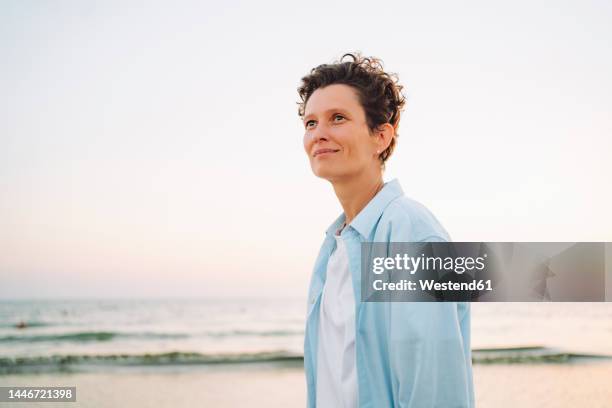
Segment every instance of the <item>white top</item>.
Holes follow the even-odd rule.
[[[327,277],[322,293],[320,309],[320,318],[318,338],[316,388],[316,408],[353,408],[358,407],[358,394],[357,375],[355,361],[355,302],[351,275],[349,269],[347,250],[340,236],[336,236],[336,248],[330,256],[327,267]]]

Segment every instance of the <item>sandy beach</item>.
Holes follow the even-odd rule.
[[[55,407],[162,407],[182,408],[199,406],[204,407],[303,407],[306,399],[304,376],[301,365],[296,363],[260,363],[195,367],[123,368],[111,371],[78,373],[8,375],[0,377],[0,385],[5,386],[68,385],[77,387],[77,403],[53,403]],[[612,363],[598,361],[565,364],[543,363],[538,364],[474,365],[474,377],[477,407],[510,408],[577,407],[602,408],[612,406]],[[5,403],[0,405],[8,407],[23,407],[23,403]],[[49,407],[46,402],[27,405]]]

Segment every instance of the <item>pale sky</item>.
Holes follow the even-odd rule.
[[[456,241],[612,241],[612,160],[612,3],[604,1],[400,2],[164,2],[4,1],[0,14],[0,299],[15,298],[284,295],[305,297],[311,270],[325,230],[342,211],[328,182],[313,176],[302,147],[303,128],[297,114],[297,85],[313,66],[331,62],[350,50],[382,58],[388,71],[397,73],[406,90],[407,106],[402,118],[398,148],[388,164],[385,180],[399,179],[407,195],[428,206]]]

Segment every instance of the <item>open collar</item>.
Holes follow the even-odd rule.
[[[383,187],[358,214],[349,225],[361,235],[365,238],[369,237],[372,230],[380,218],[384,210],[391,201],[404,194],[397,178],[391,181],[386,183]],[[326,231],[327,237],[333,237],[338,229],[341,227],[345,220],[345,214],[343,213],[332,223]]]

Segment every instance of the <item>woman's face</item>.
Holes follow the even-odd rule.
[[[380,164],[377,152],[380,148],[378,138],[372,136],[367,125],[365,112],[358,99],[357,93],[352,87],[342,84],[334,84],[316,90],[310,97],[306,105],[303,119],[305,130],[303,143],[313,171],[316,176],[333,181],[359,176],[364,171],[380,171]]]

